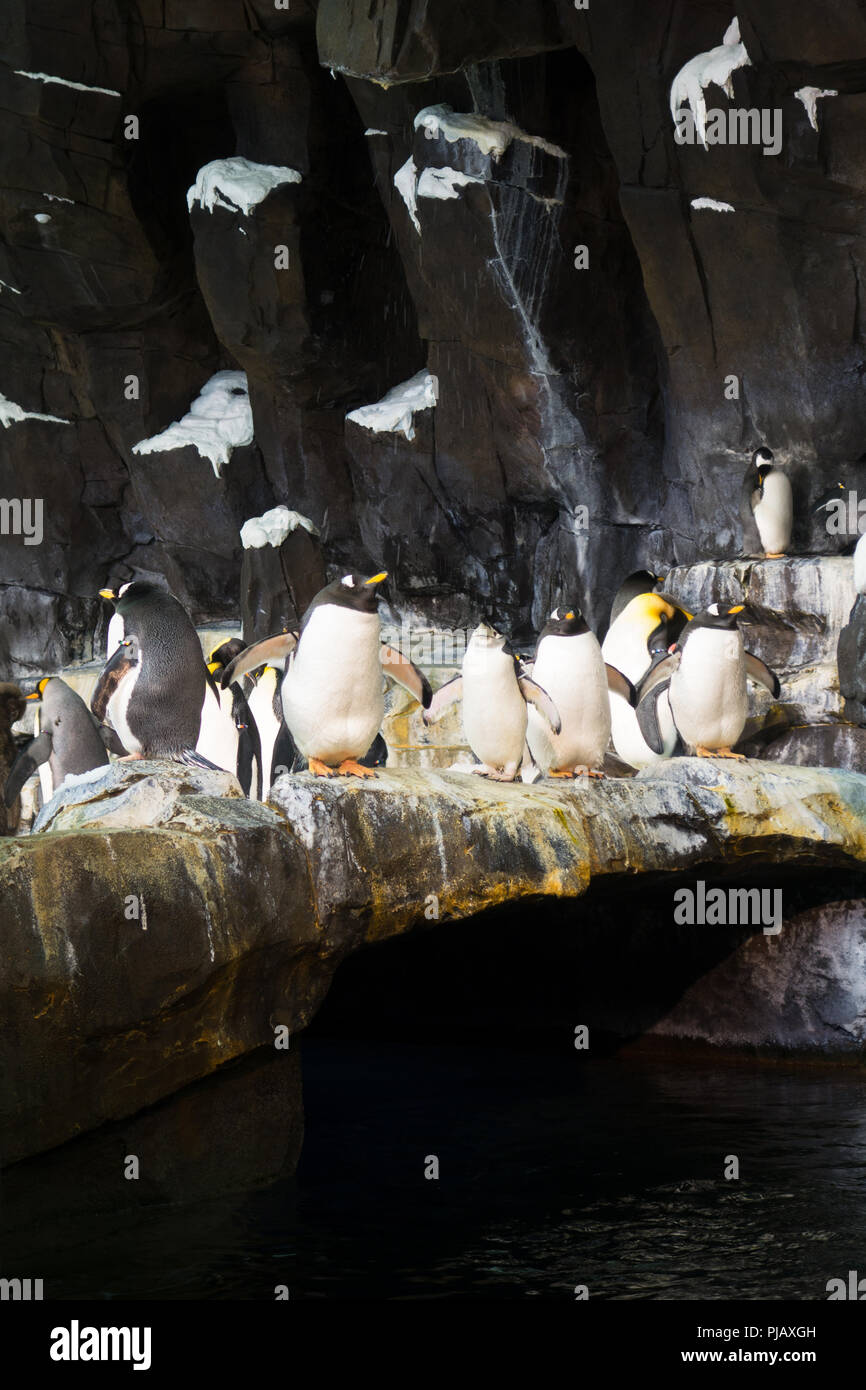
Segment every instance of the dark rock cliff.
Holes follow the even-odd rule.
[[[0,539],[0,675],[21,677],[88,654],[102,615],[97,588],[136,575],[162,575],[199,621],[238,614],[241,522],[281,502],[322,528],[327,563],[389,568],[401,605],[447,625],[488,610],[522,637],[562,591],[575,592],[596,621],[624,571],[736,556],[742,542],[736,506],[746,453],[766,441],[791,468],[799,505],[799,547],[831,551],[840,544],[804,516],[804,503],[837,475],[856,489],[866,446],[862,309],[866,20],[855,0],[792,8],[774,0],[592,4],[582,12],[567,0],[482,3],[328,0],[277,9],[265,0],[100,0],[94,5],[13,0],[2,15],[4,140],[0,144],[0,495],[45,499],[43,543],[8,534]],[[677,145],[669,107],[670,83],[687,60],[720,44],[735,11],[751,64],[732,73],[734,101],[710,86],[706,105],[781,111],[781,152],[767,156],[759,145]],[[254,435],[218,467],[191,446],[136,454],[133,447],[181,420],[219,370],[246,372]],[[248,210],[186,199],[204,165],[234,158],[296,171]],[[437,404],[414,414],[414,431],[373,432],[345,417],[426,369],[436,380]],[[414,119],[431,105],[512,128],[501,151]],[[809,86],[839,93],[817,101],[816,130],[796,90]],[[393,180],[410,159],[414,216]],[[692,208],[695,197],[730,203],[734,214]],[[725,378],[737,376],[739,396],[726,399]]]

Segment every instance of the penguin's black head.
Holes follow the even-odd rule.
[[[549,635],[566,636],[579,635],[590,631],[578,607],[570,604],[561,604],[553,610],[539,637],[539,641]]]
[[[757,473],[759,484],[762,485],[765,476],[774,469],[774,456],[771,450],[763,446],[754,452],[752,461],[753,466]]]
[[[224,669],[247,647],[241,638],[235,637],[225,641],[213,649],[210,655],[208,664],[212,668],[216,666]]]
[[[353,572],[347,573],[324,588],[315,596],[305,614],[302,626],[306,625],[314,609],[324,604],[334,605],[367,614],[377,614],[379,598],[376,587],[387,578],[387,572],[383,571],[368,578]]]
[[[678,644],[681,649],[687,637],[696,628],[710,628],[718,630],[735,630],[738,626],[738,618],[745,610],[745,605],[738,605],[730,607],[718,603],[714,603],[690,620],[683,629]]]
[[[99,590],[100,596],[112,602],[116,612],[121,613],[127,612],[135,604],[156,597],[165,597],[168,591],[148,581],[136,581],[123,584],[116,592],[109,589]]]

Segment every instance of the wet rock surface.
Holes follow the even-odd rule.
[[[582,931],[580,899],[597,888],[681,883],[703,870],[740,883],[770,871],[778,883],[807,869],[823,892],[832,873],[860,874],[866,861],[866,779],[858,774],[766,764],[737,765],[677,758],[652,775],[587,785],[506,786],[455,773],[386,770],[372,782],[280,777],[267,807],[234,796],[232,779],[164,764],[115,765],[102,783],[70,788],[47,813],[45,832],[0,845],[4,940],[0,969],[5,1163],[41,1151],[103,1124],[128,1117],[274,1042],[279,1024],[296,1034],[314,1017],[340,961],[355,950],[419,928],[477,918],[511,904],[533,907],[526,943],[544,927],[544,908],[574,901],[573,933]],[[139,801],[151,815],[160,780],[165,814],[156,826],[142,828]]]

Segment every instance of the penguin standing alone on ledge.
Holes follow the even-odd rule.
[[[790,479],[780,466],[774,463],[773,452],[762,446],[754,454],[743,484],[742,511],[745,522],[749,510],[755,523],[766,558],[782,558],[790,545],[793,522],[793,497]]]

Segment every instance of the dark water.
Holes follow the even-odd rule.
[[[866,1275],[866,1083],[860,1074],[752,1065],[717,1067],[615,1060],[588,1062],[554,1051],[318,1040],[304,1045],[307,1139],[297,1180],[265,1190],[107,1223],[82,1222],[80,1234],[38,1260],[49,1298],[272,1299],[275,1285],[287,1284],[292,1299],[573,1298],[575,1285],[587,1284],[590,1296],[612,1299],[826,1299],[826,1281],[855,1269]],[[740,1180],[724,1180],[726,1155],[739,1157]],[[423,1177],[428,1155],[439,1157],[439,1181]],[[22,1270],[27,1250],[17,1238],[16,1262]]]

